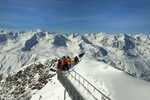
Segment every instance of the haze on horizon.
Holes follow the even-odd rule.
[[[0,3],[0,29],[26,30],[35,29],[35,28],[39,28],[43,30],[53,31],[60,32],[83,33],[97,33],[101,32],[112,33],[123,33],[138,34],[136,33],[150,34],[150,5],[149,7],[150,1],[148,0],[1,0]]]

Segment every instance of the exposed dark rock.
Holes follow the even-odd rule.
[[[39,90],[45,86],[48,82],[49,81],[51,80],[52,76],[56,75],[54,74],[50,74],[47,70],[49,69],[48,65],[47,67],[44,65],[40,63],[38,64],[33,64],[29,66],[24,69],[21,70],[16,73],[12,74],[9,74],[7,78],[6,78],[4,83],[0,83],[0,86],[3,86],[3,90],[0,90],[0,94],[1,92],[4,98],[5,96],[5,99],[9,99],[11,97],[20,99],[29,98],[31,97],[31,94],[27,92],[31,92],[28,90],[35,90],[35,89]],[[0,79],[2,76],[3,75],[0,75]],[[53,66],[53,64],[50,65]]]
[[[68,46],[65,44],[67,43],[65,42],[69,40],[65,37],[61,35],[56,35],[58,36],[55,36],[53,44],[57,46]]]
[[[31,51],[31,48],[37,44],[38,44],[37,36],[35,34],[33,37],[25,42],[25,47],[21,49],[23,50],[21,51]]]

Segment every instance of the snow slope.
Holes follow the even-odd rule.
[[[52,78],[52,82],[47,83],[44,88],[43,88],[35,94],[32,96],[31,100],[40,100],[38,99],[43,100],[63,100],[64,98],[64,91],[65,89],[62,85],[57,79],[57,76],[55,76]],[[71,99],[68,94],[65,95],[67,95],[65,100],[71,100]]]
[[[150,98],[150,94],[149,96],[150,90],[150,83],[146,81],[141,80],[133,77],[129,75],[124,72],[114,68],[111,66],[107,64],[100,62],[97,61],[91,57],[90,58],[84,57],[82,61],[76,66],[75,65],[75,70],[79,73],[96,87],[102,92],[113,100],[149,100]],[[57,79],[56,75],[55,78],[54,76],[51,83],[50,81],[47,85],[34,95],[32,96],[31,100],[36,100],[40,98],[40,100],[63,100],[64,98],[64,89]],[[66,100],[70,100],[71,99],[67,96]],[[77,87],[80,88],[80,86]]]
[[[122,71],[116,69],[109,65],[105,64],[101,62],[98,62],[92,59],[85,59],[77,66],[76,67],[76,71],[77,71],[93,84],[107,95],[109,95],[112,99],[113,100],[149,100],[150,98],[150,94],[149,96],[150,90],[150,83],[145,81],[140,80],[129,75]]]
[[[62,84],[57,80],[57,76],[52,75],[57,73],[50,71],[50,66],[54,65],[55,68],[57,63],[52,63],[52,58],[56,58],[54,57],[53,57],[49,59],[44,59],[40,60],[37,62],[24,67],[17,71],[12,73],[5,78],[5,81],[4,79],[0,81],[0,93],[4,93],[2,94],[1,95],[1,99],[5,97],[5,99],[13,99],[15,98],[20,99],[31,98],[31,100],[63,100],[64,98],[64,90],[65,90]],[[135,78],[130,75],[107,64],[103,62],[100,62],[92,56],[87,54],[85,54],[81,62],[74,67],[75,72],[76,71],[89,81],[92,84],[96,87],[103,93],[109,97],[113,100],[149,100],[150,98],[150,94],[149,96],[150,90],[150,83],[146,81],[136,78]],[[66,100],[71,100],[67,92]],[[54,77],[46,77],[49,76],[49,75]],[[79,88],[81,87],[76,87]]]

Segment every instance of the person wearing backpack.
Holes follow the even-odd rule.
[[[67,57],[68,69],[69,70],[71,68],[72,64],[72,60],[68,55]]]
[[[66,57],[63,57],[62,60],[62,70],[65,71],[66,69]]]
[[[69,70],[68,63],[69,61],[68,56],[65,60],[65,70]]]

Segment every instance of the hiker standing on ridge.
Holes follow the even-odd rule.
[[[68,69],[69,70],[71,68],[72,62],[71,58],[68,56],[67,55],[66,61],[67,59]]]
[[[76,56],[74,59],[74,65],[76,65],[79,61],[78,57]]]
[[[65,60],[65,66],[64,64],[65,68],[65,72],[67,70],[69,70],[68,64],[69,60],[67,57]]]
[[[72,64],[72,61],[70,57],[68,55],[67,58],[64,56],[62,58],[58,60],[57,69],[61,70],[62,71],[66,71],[70,69]]]
[[[65,62],[66,58],[64,55],[62,58],[62,70],[65,71],[66,67],[66,60]]]
[[[68,55],[66,59],[67,67],[68,67],[67,69],[68,71],[71,67],[72,60],[71,60],[69,56]]]

